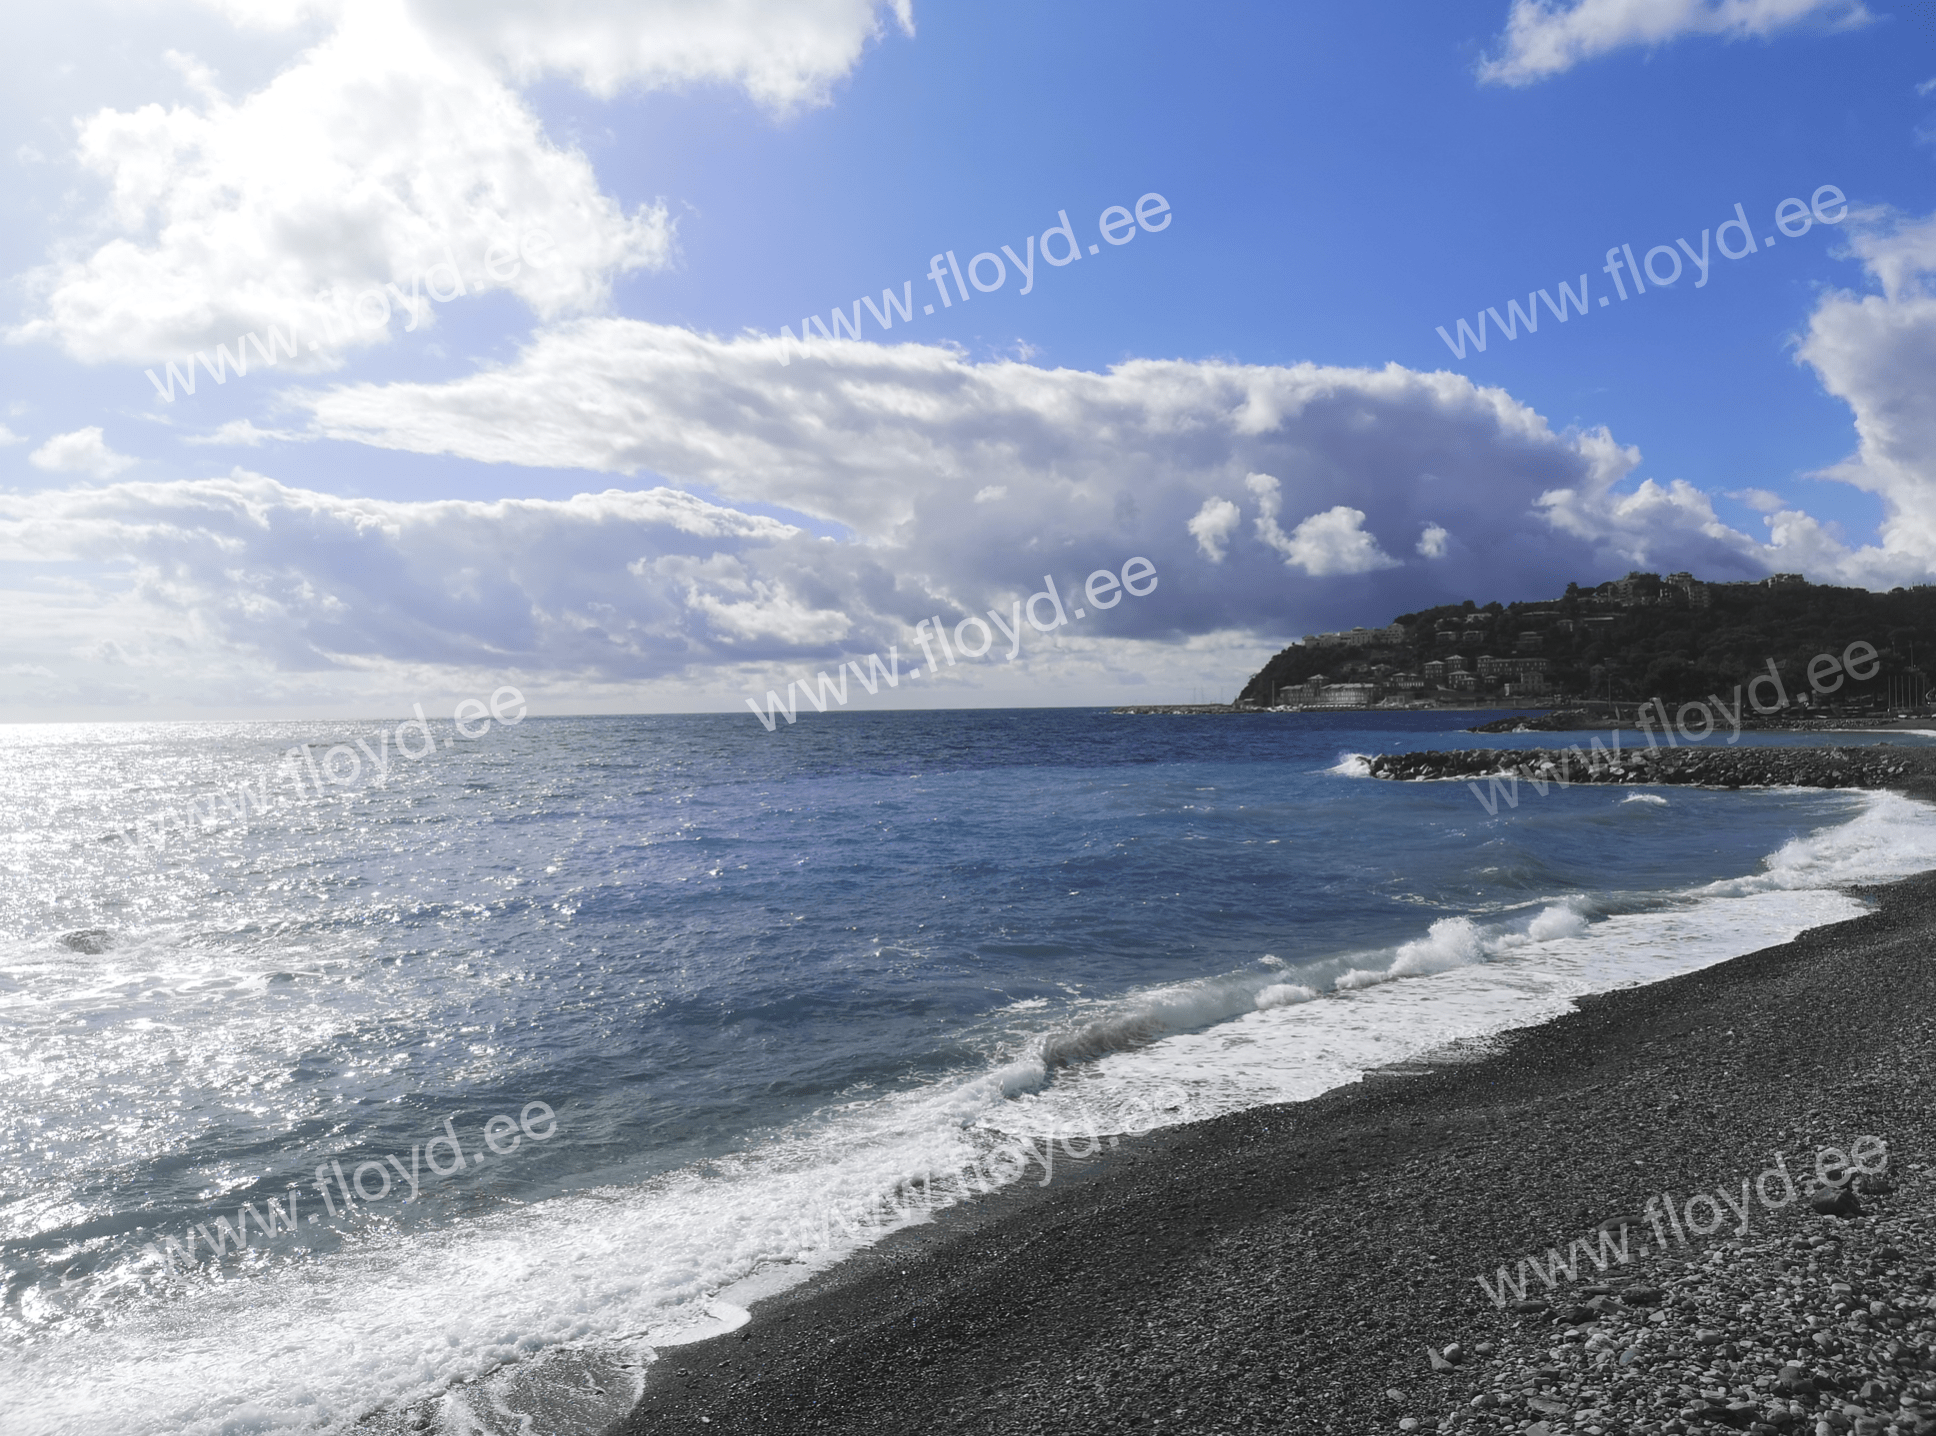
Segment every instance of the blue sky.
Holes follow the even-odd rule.
[[[400,712],[420,698],[519,682],[539,712],[731,710],[768,686],[893,644],[908,658],[920,618],[963,619],[1144,554],[1161,575],[1158,592],[893,696],[894,703],[1032,704],[1228,696],[1266,655],[1298,635],[1453,599],[1534,598],[1641,567],[1743,578],[1781,569],[1870,587],[1929,581],[1936,561],[1936,5],[1838,0],[1510,0],[1404,7],[792,3],[485,5],[215,0],[198,7],[77,6],[29,22],[0,109],[13,133],[4,433],[7,719],[131,718]],[[931,255],[1034,254],[1066,211],[1080,258],[937,307]],[[1588,311],[1456,356],[1436,334],[1586,275]],[[914,318],[780,359],[779,333],[908,283]],[[215,347],[295,320],[309,326],[300,356],[213,383]],[[1665,273],[1680,240],[1710,268],[1620,299],[1604,266],[1620,244]],[[312,349],[326,292],[391,318]],[[1170,223],[1098,244],[1100,215],[1159,194]],[[1776,204],[1838,188],[1803,235],[1777,233]],[[1732,261],[1710,248],[1740,203],[1758,250]],[[167,402],[144,374],[173,360],[200,380]],[[420,288],[441,262],[470,282],[436,304]]]

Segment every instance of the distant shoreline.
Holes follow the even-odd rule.
[[[1417,704],[1354,708],[1309,706],[1257,707],[1220,704],[1129,705],[1108,709],[1111,715],[1209,715],[1302,716],[1312,714],[1383,714],[1429,712],[1448,715],[1504,713],[1494,721],[1502,726],[1478,725],[1464,731],[1523,732],[1556,731],[1585,731],[1614,724],[1638,730],[1637,715],[1644,704],[1624,702],[1565,708],[1506,704],[1446,706]],[[1936,731],[1936,715],[1914,715],[1907,717],[1847,715],[1743,717],[1743,731],[1788,731],[1810,733],[1915,731]],[[1524,726],[1505,726],[1508,718],[1521,718]]]

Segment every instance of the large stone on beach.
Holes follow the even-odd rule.
[[[1811,1209],[1819,1214],[1836,1216],[1845,1218],[1863,1215],[1864,1211],[1855,1194],[1848,1186],[1825,1188],[1813,1194],[1810,1199]]]

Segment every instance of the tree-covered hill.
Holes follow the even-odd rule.
[[[1513,604],[1463,602],[1399,616],[1394,622],[1404,637],[1380,630],[1372,642],[1291,645],[1276,655],[1247,684],[1237,702],[1267,706],[1280,691],[1322,675],[1327,684],[1376,684],[1380,696],[1496,700],[1509,695],[1527,703],[1588,699],[1688,701],[1716,692],[1726,698],[1773,662],[1790,701],[1811,697],[1815,707],[1905,701],[1921,691],[1922,669],[1936,659],[1936,585],[1883,592],[1808,584],[1789,574],[1754,583],[1707,584],[1683,575],[1634,574],[1591,590],[1571,585],[1561,599]],[[1832,694],[1810,690],[1808,664],[1820,653],[1839,657],[1857,643],[1874,646],[1877,663],[1857,662],[1867,681],[1844,678]],[[1462,666],[1471,676],[1462,689],[1442,669]],[[1515,660],[1486,674],[1479,674],[1483,658]],[[1819,669],[1822,687],[1835,684],[1836,676]]]

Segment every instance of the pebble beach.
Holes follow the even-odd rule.
[[[1045,1187],[1028,1183],[889,1238],[862,1255],[763,1303],[736,1332],[660,1353],[638,1406],[613,1433],[669,1431],[1290,1432],[1459,1431],[1630,1436],[1716,1431],[1936,1432],[1936,1120],[1930,1111],[1936,873],[1860,892],[1873,911],[1691,974],[1584,999],[1571,1014],[1340,1086],[1311,1101],[1255,1109],[1130,1140]],[[1831,771],[1930,799],[1932,765],[1913,749],[1700,753],[1706,782]],[[1785,1203],[1659,1246],[1643,1210],[1650,1198],[1732,1192],[1779,1160],[1803,1189]],[[1495,1305],[1496,1271],[1610,1225],[1627,1233],[1631,1254]],[[1886,1143],[1886,1171],[1813,1174],[1818,1151]]]

